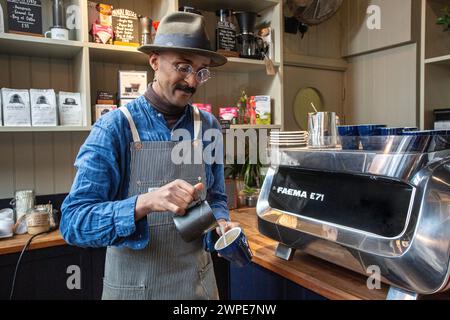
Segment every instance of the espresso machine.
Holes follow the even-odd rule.
[[[390,286],[387,299],[418,299],[420,295],[430,295],[450,289],[450,136],[432,136],[425,144],[416,137],[391,137],[387,143],[398,146],[395,152],[351,150],[343,151],[338,148],[330,149],[270,149],[271,166],[264,182],[257,207],[259,232],[279,242],[275,255],[289,261],[298,250],[370,277],[369,270],[379,270],[380,280]]]

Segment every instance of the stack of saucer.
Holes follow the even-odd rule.
[[[306,147],[308,143],[308,132],[304,131],[288,132],[278,132],[272,131],[270,137],[270,147],[287,148],[299,148]]]

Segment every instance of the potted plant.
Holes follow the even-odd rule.
[[[441,10],[442,12],[442,16],[438,18],[438,19],[436,23],[439,25],[443,25],[444,27],[444,32],[449,31],[450,31],[450,13],[449,8],[447,5],[445,8]]]
[[[250,163],[250,158],[249,160],[248,156],[246,162],[242,168],[241,176],[243,177],[244,188],[241,191],[239,195],[241,205],[244,201],[242,200],[245,199],[245,205],[248,207],[256,207],[257,202],[259,195],[259,189],[261,185],[261,169],[262,165],[259,161],[255,164]]]
[[[245,197],[245,205],[250,208],[253,208],[257,206],[257,203],[259,195],[259,190],[255,188],[246,186],[242,191],[244,193]]]

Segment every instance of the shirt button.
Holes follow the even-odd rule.
[[[158,114],[157,116],[160,117],[163,115],[159,113]]]

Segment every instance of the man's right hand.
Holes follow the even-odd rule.
[[[187,182],[182,180],[176,180],[160,188],[148,193],[139,196],[137,200],[135,212],[135,220],[138,221],[146,216],[149,212],[160,212],[169,211],[179,215],[184,215],[188,206],[194,201],[198,200],[198,194],[204,187],[202,183],[193,186]]]

